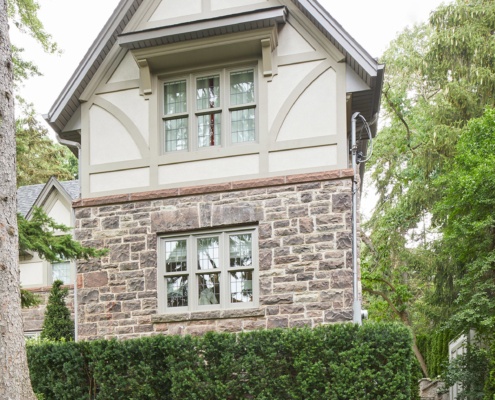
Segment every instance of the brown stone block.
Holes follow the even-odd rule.
[[[322,233],[318,234],[315,234],[309,235],[305,237],[305,242],[306,244],[310,244],[324,242],[332,242],[334,239],[334,234],[330,233]]]
[[[306,293],[298,294],[296,293],[294,297],[294,302],[297,303],[314,303],[320,301],[318,293]]]
[[[97,334],[97,324],[95,323],[82,323],[84,324],[79,324],[78,329],[78,333],[80,337],[84,337]]]
[[[287,183],[298,183],[316,181],[335,179],[340,178],[340,173],[338,169],[333,171],[329,171],[313,173],[302,174],[292,175],[287,176]]]
[[[249,308],[247,309],[239,309],[225,310],[221,312],[221,317],[224,318],[238,318],[255,317],[264,316],[266,311],[262,308]]]
[[[327,290],[330,288],[330,284],[329,281],[313,281],[309,282],[309,288],[308,286],[309,291],[318,291]]]
[[[304,237],[301,235],[297,235],[299,236],[284,237],[283,240],[283,245],[286,246],[294,246],[304,244]]]
[[[245,223],[253,223],[258,222],[264,219],[263,210],[260,206],[254,206],[251,204],[241,205],[214,205],[212,211],[212,226],[218,226]]]
[[[168,324],[164,323],[157,323],[153,325],[154,327],[154,331],[157,332],[164,332],[168,331]]]
[[[337,249],[342,249],[346,250],[352,248],[352,237],[350,232],[339,232],[336,239],[337,241],[337,246],[336,244]]]
[[[151,332],[153,331],[153,325],[149,324],[145,325],[140,325],[134,326],[134,333],[138,333]]]
[[[122,301],[136,299],[136,293],[118,293],[117,295],[116,293],[115,299],[118,301]]]
[[[128,244],[119,244],[117,245],[111,245],[110,248],[110,262],[114,263],[125,262],[130,260],[130,245]]]
[[[273,293],[294,293],[307,291],[308,286],[307,282],[289,282],[287,283],[273,284]]]
[[[345,212],[351,210],[352,202],[352,198],[350,193],[337,193],[332,195],[332,212]]]
[[[344,221],[343,214],[328,214],[324,215],[318,215],[316,218],[316,224],[319,225],[342,225]]]
[[[156,290],[148,290],[143,292],[139,292],[138,294],[138,298],[141,299],[151,298],[155,298],[157,297],[157,293]]]
[[[289,293],[285,294],[282,294],[266,296],[261,296],[260,299],[260,304],[265,305],[287,304],[289,304],[293,303],[293,294]]]
[[[338,259],[333,259],[331,260],[323,260],[319,262],[319,270],[332,270],[336,269],[343,268],[345,267],[345,263],[344,260]]]
[[[352,320],[353,319],[352,310],[341,310],[337,311],[333,310],[330,310],[325,312],[325,316],[324,318],[325,322],[335,323],[338,322],[347,322]]]
[[[306,311],[306,317],[311,318],[323,318],[323,311],[319,310],[314,310],[316,311]]]
[[[288,264],[298,262],[300,261],[300,257],[297,255],[288,255],[290,256],[275,257],[274,262],[275,266],[276,265]]]
[[[258,230],[259,230],[259,239],[270,239],[272,236],[272,229],[271,224],[267,223],[260,223]]]
[[[296,275],[297,281],[312,281],[314,278],[314,273],[300,273]]]
[[[218,321],[217,326],[217,331],[222,332],[233,332],[231,333],[243,331],[242,330],[242,320],[240,319],[233,319],[229,320],[222,320]]]
[[[284,275],[280,276],[274,276],[273,279],[273,283],[280,283],[291,282],[295,281],[295,275]]]
[[[151,191],[138,193],[134,193],[130,194],[130,200],[133,201],[150,200],[157,199],[161,198],[174,197],[178,196],[180,190],[176,189],[163,189],[161,190],[155,191]]]
[[[257,320],[244,320],[243,323],[243,330],[247,331],[263,329],[266,329],[266,320],[264,319],[259,319]]]
[[[96,272],[86,273],[84,276],[84,287],[87,288],[94,288],[103,286],[107,285],[108,281],[108,275],[106,271],[99,271],[101,272]]]
[[[280,307],[278,306],[269,306],[265,309],[266,311],[266,315],[278,315],[279,313]]]
[[[300,328],[307,327],[311,328],[312,326],[312,320],[310,319],[303,319],[290,320],[289,323],[289,327],[292,328]]]
[[[176,231],[198,229],[200,227],[199,222],[199,215],[197,207],[190,207],[177,210],[168,210],[151,213],[151,228],[152,232],[174,232]]]
[[[305,309],[304,305],[300,304],[293,304],[289,305],[280,305],[279,310],[280,310],[280,314],[299,314],[304,313]]]
[[[232,182],[232,189],[247,189],[259,187],[263,187],[281,185],[285,184],[285,177],[275,177],[273,178],[266,178],[249,180]]]
[[[229,181],[229,183],[223,183],[207,185],[195,186],[185,187],[179,189],[179,196],[187,196],[201,194],[219,192],[223,192],[228,191],[232,189],[232,185]]]
[[[141,301],[139,300],[133,300],[129,301],[123,301],[122,304],[122,311],[127,312],[129,312],[139,310],[141,309]],[[121,311],[120,309],[119,312]]]
[[[279,239],[274,239],[272,240],[260,240],[259,243],[259,248],[262,249],[269,249],[276,248],[280,247],[280,243],[281,243]]]
[[[268,317],[267,320],[267,329],[282,328],[287,328],[288,326],[288,317],[286,316],[274,316],[272,317]]]
[[[142,300],[142,309],[145,310],[156,310],[158,305],[157,303],[158,303],[156,298],[147,298]]]
[[[323,258],[321,254],[319,253],[315,253],[317,254],[303,254],[301,258],[301,261],[318,261],[322,259]]]
[[[272,255],[271,251],[260,251],[259,255],[259,259],[260,271],[266,271],[272,268]]]
[[[332,303],[336,301],[342,302],[343,300],[343,291],[335,291],[330,290],[326,291],[323,291],[319,293],[319,298],[321,302],[328,302]]]
[[[335,270],[337,271],[332,271],[331,278],[331,282],[332,288],[347,288],[352,287],[353,278],[353,274],[352,270]]]
[[[120,195],[116,195],[108,196],[93,198],[83,199],[82,202],[81,206],[87,207],[90,206],[99,206],[103,205],[119,203],[123,203],[129,201],[129,194],[122,194]]]
[[[308,217],[309,213],[307,205],[298,205],[296,206],[290,206],[288,209],[288,214],[290,218],[304,217]]]

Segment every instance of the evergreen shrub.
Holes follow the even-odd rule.
[[[28,344],[28,357],[33,389],[47,400],[56,399],[87,400],[192,399],[237,399],[364,400],[411,400],[411,368],[413,359],[410,332],[398,324],[370,324],[359,327],[352,324],[328,325],[310,329],[265,330],[239,334],[209,333],[202,337],[156,336],[125,341],[59,342],[33,342]]]
[[[74,340],[74,323],[71,319],[70,310],[67,308],[65,300],[68,294],[68,288],[62,288],[63,282],[60,280],[55,280],[53,283],[48,300],[41,335],[40,335],[42,339],[56,340],[63,340],[67,341]]]

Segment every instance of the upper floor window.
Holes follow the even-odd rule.
[[[256,109],[255,78],[254,68],[233,71],[225,69],[209,74],[201,75],[191,74],[183,78],[164,82],[163,132],[162,153],[203,149],[216,146],[227,146],[239,143],[256,141]]]

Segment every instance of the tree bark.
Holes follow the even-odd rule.
[[[7,0],[0,0],[0,400],[35,400],[30,380],[24,340],[20,298],[20,279],[18,259],[18,236],[16,210],[16,179],[15,158],[16,154],[14,118],[13,71],[7,14]]]

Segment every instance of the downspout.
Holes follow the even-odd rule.
[[[357,258],[357,205],[358,183],[358,165],[357,154],[356,131],[356,118],[361,114],[357,112],[352,115],[351,122],[352,125],[351,136],[352,168],[353,168],[352,191],[352,254],[353,276],[353,322],[359,325],[362,325],[362,313],[361,302],[359,294],[359,274]]]
[[[78,263],[74,262],[74,275],[75,279],[74,286],[74,298],[73,302],[74,306],[74,339],[77,343],[78,339],[78,306],[77,297],[78,293],[77,288],[78,285],[77,280],[77,264]],[[81,147],[80,143],[73,141],[66,140],[61,138],[57,132],[56,137],[58,142],[69,147],[73,147],[77,148],[78,152],[78,172],[79,194],[79,198],[81,198],[81,183],[80,179],[81,171]],[[75,213],[72,207],[72,219],[75,224]],[[74,230],[72,230],[72,236],[75,240]]]

